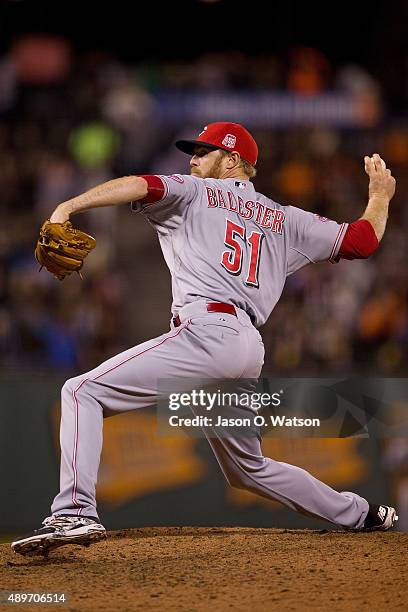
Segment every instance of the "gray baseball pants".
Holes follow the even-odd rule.
[[[153,405],[158,401],[158,380],[169,379],[185,384],[186,378],[201,379],[258,379],[263,364],[264,350],[261,337],[244,311],[236,308],[237,316],[223,313],[208,313],[203,299],[183,307],[179,313],[181,325],[158,337],[130,349],[108,360],[89,372],[68,380],[62,388],[60,443],[61,456],[60,490],[50,509],[54,515],[67,514],[97,517],[95,490],[102,446],[103,417]],[[263,456],[259,437],[206,437],[229,484],[235,487],[246,489],[272,500],[276,500],[293,510],[349,528],[362,528],[369,506],[365,499],[352,492],[338,492],[315,478],[303,469]]]

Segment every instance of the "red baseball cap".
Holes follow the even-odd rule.
[[[221,149],[227,151],[235,151],[239,153],[241,157],[255,167],[257,162],[258,152],[258,147],[252,135],[241,125],[236,123],[222,122],[210,123],[201,131],[196,140],[178,140],[175,144],[178,149],[190,155],[194,155],[194,148],[198,145],[204,145],[216,149]]]

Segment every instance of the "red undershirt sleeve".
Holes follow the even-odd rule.
[[[338,256],[340,258],[351,260],[356,259],[364,259],[369,257],[379,248],[379,242],[376,236],[374,229],[369,221],[360,219],[351,223],[348,227],[341,244]]]
[[[148,193],[146,197],[142,200],[139,201],[146,204],[154,203],[160,201],[164,196],[166,191],[166,187],[163,181],[159,176],[155,175],[139,175],[147,181],[148,187]]]

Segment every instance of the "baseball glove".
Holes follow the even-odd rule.
[[[63,223],[52,223],[47,219],[40,230],[40,234],[35,251],[35,257],[41,266],[40,270],[44,267],[59,280],[63,280],[65,277],[73,272],[77,272],[81,276],[79,271],[82,268],[84,259],[96,245],[96,240],[91,236],[73,227],[70,221],[66,221]]]

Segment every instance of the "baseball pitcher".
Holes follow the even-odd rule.
[[[160,176],[156,175],[128,176],[107,182],[59,205],[42,228],[36,250],[37,260],[60,279],[81,268],[85,257],[96,244],[93,238],[73,228],[70,219],[77,214],[93,208],[132,203],[132,209],[147,218],[157,231],[163,255],[171,273],[173,298],[171,330],[161,336],[129,349],[87,372],[67,381],[62,389],[60,490],[51,505],[51,516],[45,519],[40,528],[12,542],[13,551],[23,554],[46,554],[53,548],[70,543],[87,545],[107,536],[98,516],[95,491],[102,444],[103,417],[152,405],[159,399],[158,380],[169,379],[184,384],[186,377],[197,379],[259,379],[264,358],[263,342],[257,328],[265,323],[279,299],[287,277],[310,263],[366,258],[376,251],[385,231],[389,203],[395,191],[395,180],[378,154],[364,158],[365,170],[369,178],[368,204],[361,218],[351,223],[338,223],[293,206],[284,206],[257,192],[251,180],[256,174],[258,147],[253,137],[242,125],[217,121],[206,126],[195,140],[180,140],[175,145],[190,156],[190,175]],[[397,519],[395,508],[384,505],[374,505],[354,492],[337,492],[301,468],[264,457],[259,437],[215,436],[207,438],[229,485],[250,490],[295,510],[351,530],[388,530]]]

